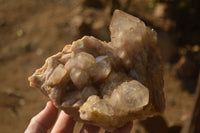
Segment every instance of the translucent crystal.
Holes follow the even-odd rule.
[[[97,56],[95,65],[88,70],[89,75],[90,75],[94,82],[95,80],[95,82],[106,78],[108,77],[108,76],[111,71],[111,65],[109,59],[108,61],[108,56],[107,58],[105,57],[104,57],[100,59],[100,57],[98,57]]]
[[[61,64],[59,64],[54,70],[47,81],[47,84],[51,85],[55,85],[60,83],[65,76],[66,75],[66,71],[63,65]]]
[[[111,96],[108,101],[112,106],[119,109],[120,110],[127,111],[127,112],[136,110],[148,104],[149,102],[149,90],[144,86],[142,84],[135,80],[131,80],[133,81],[123,83],[115,89],[111,95]]]
[[[30,77],[29,76],[30,85],[41,89],[43,93],[51,99],[55,105],[57,107],[63,110],[70,115],[76,120],[82,122],[99,126],[111,131],[124,125],[128,122],[134,119],[143,119],[161,112],[163,112],[164,108],[163,75],[162,65],[159,53],[156,46],[156,32],[150,29],[139,19],[123,12],[117,9],[114,13],[110,26],[111,36],[111,42],[103,42],[91,36],[84,36],[83,38],[73,42],[72,45],[66,45],[61,52],[48,58],[43,67],[39,69]]]
[[[84,71],[78,68],[72,68],[71,73],[70,71],[70,76],[72,81],[77,88],[82,89],[88,82],[89,78],[88,74]]]
[[[87,69],[93,66],[95,62],[95,59],[92,55],[85,52],[79,52],[81,53],[77,53],[74,58],[75,59],[73,59],[75,63],[75,67],[77,67],[84,70],[85,69]]]

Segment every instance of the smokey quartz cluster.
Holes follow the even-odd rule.
[[[139,19],[123,12],[117,9],[114,13],[110,26],[111,36],[111,42],[103,42],[91,36],[84,36],[82,39],[75,41],[70,45],[66,45],[62,51],[57,54],[52,56],[47,59],[43,67],[37,70],[29,79],[31,86],[42,89],[41,90],[44,94],[51,99],[56,107],[63,110],[72,116],[75,120],[99,126],[104,128],[107,130],[113,130],[122,126],[134,119],[143,119],[161,112],[164,110],[163,78],[163,74],[160,56],[158,52],[156,44],[157,42],[156,32],[148,27]]]

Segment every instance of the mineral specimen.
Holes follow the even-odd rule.
[[[52,56],[47,59],[43,67],[39,69],[29,78],[30,84],[33,87],[40,88],[43,93],[52,100],[56,107],[63,110],[72,116],[75,120],[99,126],[111,131],[124,125],[128,122],[134,119],[142,119],[163,112],[165,104],[164,104],[163,81],[163,71],[160,56],[156,45],[157,41],[156,32],[152,29],[146,27],[144,23],[139,19],[123,12],[119,10],[115,10],[110,26],[111,36],[111,42],[103,42],[91,36],[85,36],[81,39],[74,42],[70,45],[66,45],[62,51],[57,54]]]

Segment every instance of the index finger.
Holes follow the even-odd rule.
[[[46,133],[48,130],[49,129],[53,126],[57,118],[58,113],[58,109],[55,108],[52,102],[47,102],[47,104],[45,108],[38,114],[32,118],[30,123],[25,131],[25,133]]]

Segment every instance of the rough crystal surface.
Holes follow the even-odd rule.
[[[139,19],[123,12],[117,9],[114,13],[110,26],[111,36],[111,43],[103,42],[91,36],[86,36],[79,40],[73,42],[72,45],[66,45],[61,52],[48,58],[43,67],[37,70],[29,79],[31,86],[42,89],[40,90],[51,99],[56,107],[61,109],[72,116],[75,120],[99,126],[111,131],[124,125],[129,121],[136,119],[143,119],[161,112],[164,110],[163,78],[163,74],[161,61],[156,44],[157,40],[155,31],[150,29]]]

